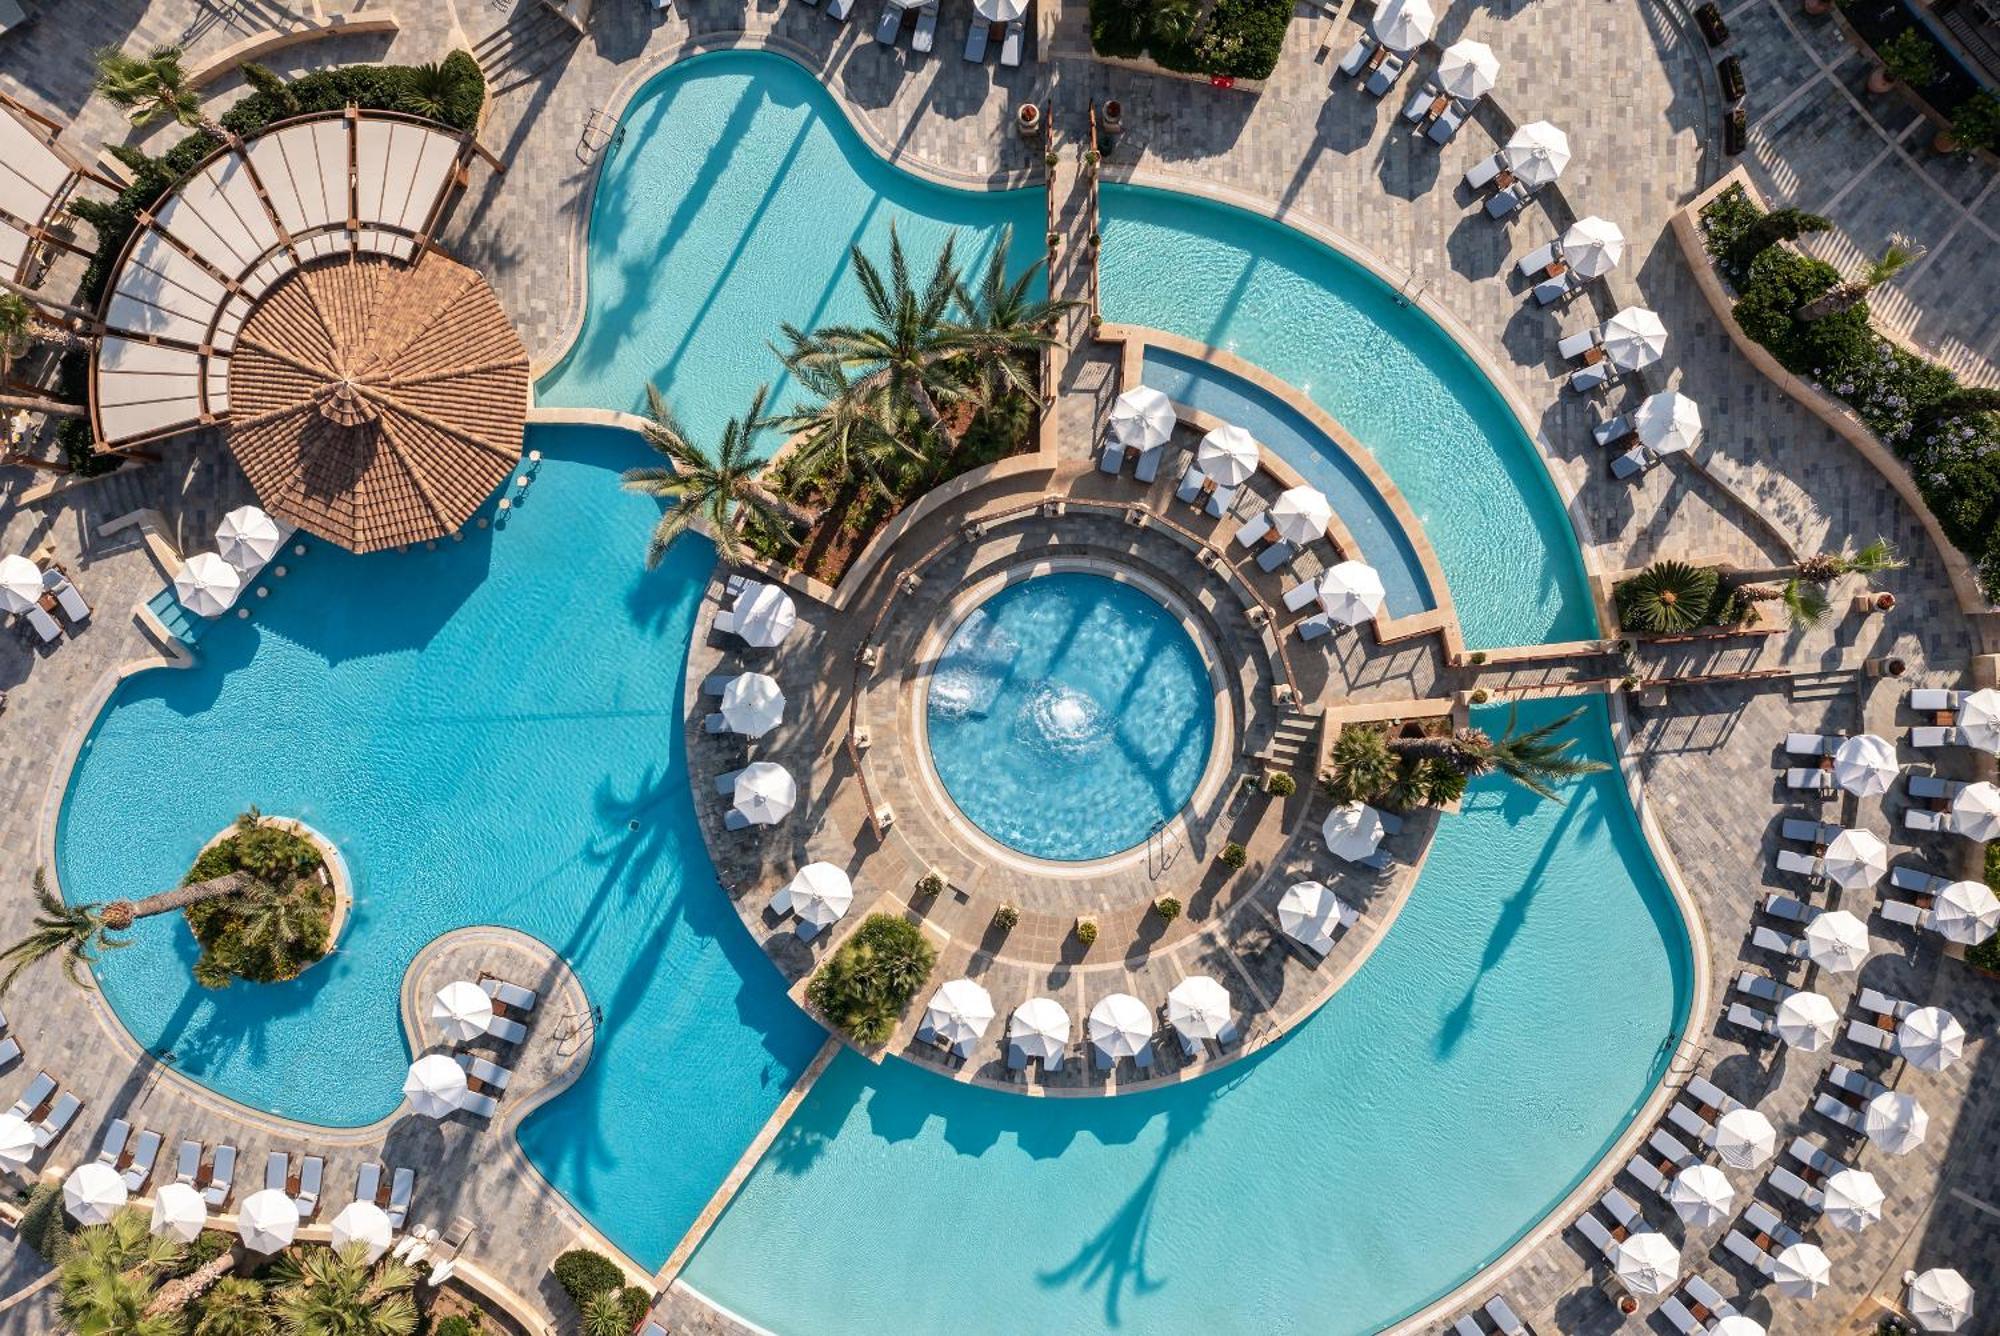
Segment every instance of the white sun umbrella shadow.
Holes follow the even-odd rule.
[[[796,623],[796,606],[788,593],[774,584],[756,583],[744,589],[739,595],[734,605],[736,633],[750,645],[765,648],[775,647],[788,637]]]
[[[1373,619],[1383,607],[1386,595],[1380,575],[1373,567],[1359,561],[1349,560],[1337,564],[1323,574],[1318,586],[1318,598],[1323,609],[1336,620],[1350,626],[1358,626]]]
[[[449,1043],[466,1043],[486,1033],[494,1015],[491,997],[476,983],[461,979],[446,983],[435,996],[430,1014]]]
[[[1061,1057],[1069,1041],[1071,1030],[1071,1019],[1065,1008],[1051,997],[1039,996],[1028,999],[1015,1009],[1009,1021],[1008,1038],[1025,1056],[1046,1061]]]
[[[366,1248],[368,1261],[373,1262],[387,1252],[392,1243],[392,1226],[387,1214],[372,1201],[355,1200],[341,1210],[331,1223],[330,1242],[336,1252],[357,1244]]]
[[[1571,225],[1563,234],[1560,245],[1563,260],[1579,278],[1592,279],[1602,277],[1616,267],[1622,258],[1626,243],[1623,232],[1616,224],[1599,216],[1590,215]]]
[[[0,1115],[0,1166],[17,1170],[25,1169],[38,1149],[34,1128],[18,1114],[8,1112]]]
[[[440,1052],[420,1056],[410,1067],[403,1086],[403,1092],[416,1114],[433,1119],[441,1119],[458,1110],[468,1089],[465,1069],[450,1057]]]
[[[0,608],[9,613],[20,614],[37,605],[45,589],[43,572],[31,559],[19,554],[9,554],[0,558]]]
[[[1331,948],[1330,938],[1340,919],[1340,903],[1331,890],[1318,881],[1303,881],[1290,885],[1278,901],[1277,914],[1281,930],[1294,939],[1322,953]]]
[[[1990,687],[1976,690],[1962,700],[1958,709],[1956,725],[1969,745],[1985,751],[2000,753],[2000,689]]]
[[[769,825],[780,821],[794,809],[797,799],[797,786],[785,768],[773,762],[759,761],[746,766],[736,779],[733,790],[733,807],[753,824]]]
[[[1192,975],[1180,980],[1167,995],[1167,1014],[1169,1023],[1184,1036],[1194,1040],[1217,1039],[1228,1029],[1232,1015],[1232,1003],[1228,991],[1209,975]]]
[[[1411,52],[1431,38],[1436,26],[1436,16],[1427,0],[1388,0],[1373,15],[1370,28],[1377,40],[1390,49],[1400,53]]]
[[[1789,1046],[1808,1053],[1821,1051],[1833,1043],[1838,1033],[1839,1014],[1829,999],[1817,992],[1802,991],[1788,995],[1779,1002],[1776,1011],[1776,1026],[1780,1039]]]
[[[1887,873],[1889,853],[1884,841],[1870,831],[1859,829],[1844,829],[1830,842],[1823,857],[1823,869],[1826,876],[1845,889],[1857,890],[1873,886]]]
[[[1379,812],[1365,802],[1355,801],[1334,808],[1322,823],[1322,835],[1329,853],[1350,862],[1366,858],[1376,852],[1386,831]]]
[[[1570,159],[1571,152],[1566,133],[1544,119],[1521,126],[1502,149],[1502,163],[1516,178],[1529,187],[1537,189],[1555,182]]]
[[[1926,1006],[1913,1011],[1898,1024],[1895,1041],[1897,1052],[1912,1066],[1925,1071],[1943,1071],[1962,1058],[1965,1032],[1961,1024],[1950,1012],[1936,1006]]]
[[[761,738],[782,721],[787,703],[786,697],[776,680],[761,672],[746,672],[737,675],[726,684],[721,697],[720,711],[730,731],[752,738]]]
[[[220,616],[234,604],[242,590],[242,575],[218,554],[205,552],[190,557],[173,579],[176,597],[183,607],[197,615],[211,618]]]
[[[1990,782],[1980,781],[1966,785],[1952,800],[1953,829],[1959,835],[1981,842],[2000,840],[2000,789]]]
[[[1841,788],[1860,797],[1876,797],[1886,793],[1900,772],[1894,746],[1877,735],[1864,733],[1848,738],[1839,745],[1834,757],[1834,779]]]
[[[1492,92],[1500,63],[1488,44],[1469,39],[1456,42],[1443,51],[1435,77],[1440,88],[1451,97],[1466,101],[1476,100]]]
[[[198,1190],[186,1183],[174,1182],[162,1185],[154,1195],[149,1230],[155,1236],[166,1237],[182,1242],[192,1242],[206,1226],[208,1215],[206,1202]]]
[[[1927,1113],[1913,1095],[1899,1091],[1885,1091],[1870,1100],[1863,1110],[1863,1129],[1870,1141],[1891,1154],[1906,1154],[1922,1144],[1927,1135],[1929,1119]]]
[[[1932,912],[1931,926],[1948,940],[1964,945],[1976,945],[1992,937],[2000,927],[2000,899],[1984,882],[1960,881],[1948,885],[1936,899]]]
[[[1109,416],[1109,428],[1114,439],[1125,448],[1142,451],[1165,444],[1171,438],[1177,419],[1171,400],[1162,391],[1143,385],[1122,393],[1115,401]]]
[[[947,982],[938,989],[927,1006],[924,1023],[939,1039],[950,1047],[957,1048],[974,1043],[982,1036],[996,1014],[991,996],[985,988],[969,978],[960,977]]]
[[[1739,1313],[1723,1315],[1707,1328],[1707,1336],[1768,1336],[1767,1330],[1763,1325],[1748,1317]]]
[[[238,1217],[238,1233],[245,1247],[253,1252],[267,1255],[279,1252],[292,1243],[299,1223],[298,1210],[291,1197],[282,1190],[266,1188],[252,1194],[240,1205]]]
[[[1235,424],[1224,424],[1211,430],[1204,436],[1197,449],[1197,465],[1203,473],[1223,487],[1239,486],[1255,474],[1260,460],[1260,447],[1247,430]]]
[[[1848,911],[1833,910],[1820,913],[1807,926],[1803,934],[1809,959],[1815,964],[1834,973],[1850,973],[1858,969],[1871,953],[1872,943],[1864,922]]]
[[[128,1194],[123,1178],[111,1165],[98,1161],[89,1161],[72,1170],[64,1180],[63,1189],[64,1207],[71,1218],[86,1227],[108,1223],[127,1202]]]
[[[1100,1000],[1090,1012],[1086,1029],[1091,1044],[1113,1059],[1133,1058],[1149,1046],[1154,1029],[1153,1013],[1138,998],[1126,993],[1112,993]]]
[[[1657,362],[1663,354],[1668,332],[1657,314],[1647,308],[1632,306],[1621,310],[1604,323],[1601,333],[1604,354],[1613,366],[1625,371],[1636,371]]]
[[[1729,1216],[1733,1206],[1735,1191],[1727,1176],[1716,1166],[1705,1163],[1694,1163],[1681,1170],[1668,1185],[1667,1199],[1682,1221],[1696,1228],[1717,1224]]]
[[[853,890],[851,879],[843,869],[829,862],[817,861],[800,868],[785,888],[786,906],[802,921],[820,928],[828,927],[845,914],[852,904]]]
[[[1856,1168],[1843,1168],[1827,1178],[1822,1188],[1824,1202],[1822,1218],[1837,1228],[1858,1234],[1881,1220],[1886,1197],[1884,1191],[1871,1173]]]
[[[1969,1319],[1974,1310],[1974,1291],[1959,1271],[1949,1268],[1933,1268],[1922,1273],[1906,1276],[1908,1291],[1905,1307],[1919,1327],[1927,1331],[1956,1331]]]
[[[1657,455],[1688,452],[1699,442],[1703,429],[1701,414],[1696,402],[1675,390],[1652,394],[1633,412],[1633,423],[1640,440]]]
[[[1271,522],[1279,537],[1303,547],[1324,537],[1334,511],[1323,492],[1309,485],[1300,485],[1286,490],[1277,497],[1270,509]]]
[[[228,511],[215,533],[218,554],[240,571],[249,572],[260,568],[274,557],[283,546],[284,537],[275,520],[259,506],[246,505]]]
[[[1641,1231],[1617,1242],[1612,1249],[1613,1268],[1620,1282],[1634,1294],[1663,1295],[1676,1284],[1680,1271],[1680,1252],[1669,1240],[1657,1231]]]
[[[1829,1258],[1820,1247],[1811,1243],[1796,1243],[1783,1248],[1772,1261],[1769,1276],[1778,1290],[1789,1297],[1810,1299],[1830,1282],[1831,1270]]]
[[[1738,1108],[1726,1112],[1717,1123],[1714,1146],[1719,1158],[1729,1166],[1742,1169],[1755,1169],[1770,1159],[1776,1149],[1776,1130],[1766,1115],[1754,1108]]]

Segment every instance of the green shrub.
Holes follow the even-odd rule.
[[[1183,4],[1158,4],[1145,0],[1089,0],[1092,46],[1102,54],[1127,58],[1147,55],[1167,69],[1188,73],[1260,80],[1269,77],[1279,58],[1293,6],[1283,0],[1216,0],[1204,26],[1193,31],[1200,7]]]
[[[652,1295],[645,1289],[636,1285],[627,1284],[622,1289],[621,1296],[628,1329],[635,1328],[646,1316],[652,1306]]]
[[[1984,149],[1991,151],[2000,150],[2000,95],[1982,90],[1960,104],[1953,114],[1950,133],[1962,150]]]
[[[1290,774],[1282,772],[1274,772],[1267,777],[1265,783],[1266,792],[1278,798],[1288,797],[1296,792],[1296,781]]]
[[[1177,898],[1169,896],[1157,898],[1152,907],[1154,912],[1164,921],[1170,922],[1176,919],[1181,915],[1183,908],[1181,903]]]
[[[1840,332],[1833,330],[1810,331],[1796,316],[1799,309],[1840,282],[1839,272],[1828,263],[1782,247],[1770,247],[1761,252],[1750,265],[1733,314],[1746,335],[1767,347],[1787,369],[1804,376],[1827,364],[1819,346]],[[1824,327],[1857,315],[1865,333],[1867,318],[1866,302],[1862,302],[1835,316],[1811,324]]]
[[[891,914],[872,914],[815,973],[807,987],[807,999],[835,1025],[859,1043],[886,1043],[905,1007],[933,970],[937,953],[916,926]]]
[[[1074,934],[1077,941],[1086,947],[1094,943],[1098,936],[1098,926],[1093,918],[1080,918],[1074,926]]]
[[[1240,870],[1247,864],[1248,858],[1247,851],[1243,845],[1232,840],[1225,845],[1219,857],[1223,864],[1233,870]]]
[[[1877,53],[1889,74],[1898,81],[1915,88],[1922,88],[1936,79],[1939,67],[1938,46],[1913,25],[1881,45]]]
[[[193,968],[196,981],[206,987],[226,987],[234,979],[265,983],[289,980],[325,955],[330,946],[336,894],[318,875],[323,863],[315,845],[289,830],[257,824],[255,808],[239,819],[238,831],[201,853],[182,884],[208,880],[241,870],[256,879],[251,887],[240,894],[201,901],[182,911],[203,951]]]
[[[1715,569],[1671,560],[1657,562],[1613,587],[1613,600],[1623,629],[1652,634],[1680,634],[1709,624],[1717,609],[1719,574]]]
[[[625,1287],[625,1274],[610,1257],[593,1250],[577,1248],[564,1252],[555,1261],[553,1271],[558,1284],[579,1308],[590,1297],[603,1291],[621,1289]]]
[[[996,910],[992,919],[993,926],[1003,932],[1010,931],[1018,925],[1020,916],[1017,908],[1010,904],[1002,904]]]
[[[478,1336],[479,1328],[468,1317],[458,1314],[444,1316],[431,1327],[431,1336]]]
[[[946,884],[945,879],[935,871],[927,873],[916,882],[915,890],[918,895],[924,897],[934,897],[942,893]]]
[[[37,1183],[31,1190],[17,1229],[17,1237],[52,1265],[60,1263],[67,1250],[69,1237],[63,1209],[62,1190],[59,1184]]]

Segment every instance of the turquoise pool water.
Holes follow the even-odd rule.
[[[973,609],[953,631],[933,670],[927,696],[927,730],[933,765],[942,784],[964,816],[1003,844],[1036,857],[1069,861],[1101,858],[1135,846],[1187,804],[1214,742],[1214,695],[1204,658],[1177,618],[1146,593],[1121,581],[1079,572],[1056,572],[1009,585]]]

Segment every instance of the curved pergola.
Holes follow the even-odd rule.
[[[52,227],[78,182],[89,174],[56,143],[61,126],[0,92],[0,273],[17,284],[30,285],[37,246],[53,246],[78,254],[88,253]]]

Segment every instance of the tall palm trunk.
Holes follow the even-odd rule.
[[[54,300],[44,293],[0,276],[0,290],[6,290],[24,298],[34,305],[80,323],[86,328],[94,327],[96,320],[95,313]]]
[[[1388,738],[1388,747],[1400,756],[1420,760],[1436,760],[1462,766],[1465,750],[1459,739],[1454,736],[1423,736],[1411,738]]]
[[[73,404],[44,397],[9,394],[0,394],[0,410],[23,410],[31,413],[62,417],[88,418],[90,412],[86,405]]]
[[[158,1290],[145,1310],[147,1316],[181,1311],[211,1288],[236,1265],[236,1252],[232,1248],[186,1276],[168,1283]]]
[[[242,893],[256,881],[249,873],[233,871],[222,876],[157,893],[137,901],[117,900],[105,905],[102,918],[106,927],[115,931],[127,930],[137,919],[178,911],[196,903]]]
[[[805,527],[815,522],[817,514],[789,498],[782,496],[758,479],[746,478],[738,484],[743,493],[752,500],[754,506],[763,506],[783,515],[794,527]]]
[[[1871,282],[1856,280],[1839,283],[1819,297],[1801,307],[1798,313],[1800,319],[1808,323],[1817,321],[1851,308],[1867,296],[1873,286]]]

